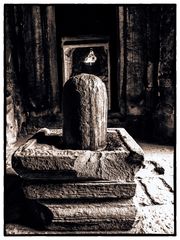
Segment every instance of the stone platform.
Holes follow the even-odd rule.
[[[12,165],[16,172],[22,177],[28,179],[43,179],[76,180],[84,179],[103,180],[118,180],[124,182],[128,182],[133,181],[136,173],[141,167],[144,157],[144,153],[140,147],[126,131],[125,129],[121,128],[114,129],[110,127],[107,131],[107,146],[105,150],[98,151],[82,150],[73,150],[67,149],[63,146],[62,133],[62,129],[56,130],[42,129],[16,151],[13,156]]]
[[[124,201],[126,200],[118,201],[106,201],[100,202],[84,202],[72,203],[74,202],[59,204],[48,204],[42,201],[41,203],[49,209],[52,214],[52,220],[50,224],[44,227],[47,229],[54,231],[68,231],[72,232],[77,231],[121,231],[127,231],[131,229],[135,219],[136,213],[136,209],[134,204],[132,200]]]
[[[9,149],[6,152],[6,179],[5,183],[6,189],[5,188],[6,198],[5,205],[8,205],[5,209],[5,221],[4,230],[6,235],[11,236],[30,236],[34,235],[39,236],[58,236],[93,235],[108,236],[116,235],[126,236],[128,235],[133,236],[151,234],[151,236],[158,235],[175,235],[175,213],[174,213],[176,205],[174,207],[174,183],[175,179],[173,174],[174,170],[173,160],[174,152],[174,147],[147,143],[139,143],[143,150],[145,155],[144,166],[135,176],[136,188],[136,193],[133,199],[135,203],[137,210],[136,218],[133,225],[132,229],[127,231],[88,231],[55,231],[37,228],[37,223],[36,222],[37,216],[33,214],[32,208],[28,211],[30,202],[25,199],[23,194],[20,194],[20,188],[22,180],[19,176],[16,175],[12,168],[11,163],[12,155],[20,145],[24,144],[31,136],[21,139]],[[33,222],[33,226],[29,223]]]
[[[44,181],[26,181],[23,185],[23,189],[25,196],[29,199],[56,199],[54,200],[61,199],[90,199],[95,198],[104,199],[108,198],[115,199],[126,199],[131,198],[135,195],[136,185],[135,183],[122,183],[118,181],[90,181],[74,182]]]
[[[136,208],[133,202],[133,198],[136,190],[136,186],[134,179],[136,174],[142,166],[144,158],[143,150],[123,128],[109,128],[107,131],[107,145],[105,149],[96,151],[84,150],[76,150],[66,149],[62,142],[62,129],[41,129],[31,138],[24,144],[18,148],[13,155],[12,160],[12,165],[14,169],[23,180],[23,192],[26,198],[30,201],[35,201],[39,204],[33,204],[31,210],[37,212],[37,216],[44,219],[38,220],[45,223],[43,228],[50,231],[85,232],[128,231],[132,228],[136,215]]]

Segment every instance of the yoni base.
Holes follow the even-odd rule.
[[[53,219],[52,224],[47,228],[52,230],[81,231],[95,231],[99,230],[103,231],[116,230],[120,230],[124,231],[126,230],[130,230],[135,219],[136,211],[135,207],[130,199],[129,201],[122,201],[94,203],[72,204],[54,205],[45,205],[50,209],[53,214]]]
[[[109,128],[107,131],[107,145],[106,149],[97,151],[83,150],[76,150],[66,149],[62,140],[62,130],[42,129],[17,150],[13,156],[12,165],[15,171],[22,177],[28,179],[37,179],[60,180],[71,180],[75,181],[84,180],[102,180],[128,182],[133,182],[136,173],[142,165],[144,157],[143,151],[130,135],[122,128]]]
[[[29,180],[29,181],[25,180],[23,184],[23,189],[25,197],[32,200],[54,200],[58,201],[70,199],[103,199],[130,199],[135,195],[136,185],[134,182],[130,182],[124,183],[117,181],[88,181],[74,182],[50,181],[46,180],[37,181],[39,180],[33,181]]]
[[[122,128],[114,129],[110,127],[107,131],[107,144],[106,149],[97,151],[83,150],[76,150],[66,149],[62,140],[62,129],[42,129],[17,150],[13,155],[12,164],[15,171],[24,179],[23,189],[25,196],[33,202],[32,209],[44,222],[44,229],[49,231],[61,233],[68,232],[84,232],[88,233],[97,232],[120,232],[129,231],[132,227],[135,220],[136,210],[132,199],[135,193],[136,184],[134,182],[135,175],[142,165],[144,157],[143,151],[128,133]]]
[[[82,200],[74,201],[64,201],[60,202],[46,201],[44,200],[38,201],[38,204],[42,206],[37,208],[39,209],[33,211],[39,211],[40,208],[44,211],[39,215],[44,217],[46,223],[43,230],[66,232],[81,232],[88,231],[86,232],[97,231],[129,231],[132,227],[135,220],[136,214],[136,208],[133,203],[133,199],[125,200],[116,200],[112,201],[112,199],[108,200],[101,201],[94,199],[95,200],[81,201]]]

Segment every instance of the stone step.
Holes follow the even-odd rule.
[[[126,199],[131,198],[135,195],[136,185],[135,183],[124,183],[116,181],[112,182],[104,181],[98,181],[74,182],[70,183],[66,182],[46,182],[40,181],[36,182],[30,181],[25,181],[23,185],[23,190],[26,198],[31,199],[73,199],[83,198],[87,199],[98,198],[113,198]]]
[[[57,130],[41,129],[36,135],[17,150],[13,156],[12,165],[15,170],[21,177],[31,179],[80,179],[115,180],[127,182],[132,182],[136,173],[140,168],[144,159],[144,154],[142,150],[129,134],[122,128],[109,128],[107,131],[107,145],[106,149],[101,151],[79,150],[72,150],[63,148],[62,135],[62,130]]]
[[[46,230],[32,228],[27,226],[25,226],[22,224],[16,224],[12,223],[10,224],[6,224],[5,227],[5,235],[8,236],[16,235],[21,236],[27,235],[30,236],[57,236],[73,236],[97,236],[112,236],[112,235],[117,237],[117,235],[125,236],[129,235],[136,234],[135,230],[133,229],[126,231],[120,231],[119,229],[115,231],[110,231],[112,230],[106,231],[101,230],[97,231],[56,231],[51,230],[51,231],[46,229]]]
[[[106,202],[96,203],[98,202],[90,203],[79,203],[51,204],[45,203],[41,201],[41,205],[42,204],[49,209],[48,210],[52,213],[52,219],[50,224],[44,227],[47,229],[53,231],[68,231],[72,232],[77,231],[127,231],[131,229],[133,224],[135,220],[136,213],[136,209],[134,205],[132,200],[125,201],[121,200],[121,201]]]

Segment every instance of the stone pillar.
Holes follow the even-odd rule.
[[[127,115],[133,116],[137,117],[143,115],[145,102],[144,101],[145,85],[144,80],[146,77],[146,52],[143,50],[146,49],[146,10],[143,8],[137,8],[133,6],[129,6],[126,10],[126,22],[127,26],[126,39],[126,75],[126,95]]]
[[[89,74],[80,74],[68,80],[64,86],[63,97],[63,113],[64,117],[63,130],[63,137],[64,143],[66,147],[72,149],[97,150],[105,148],[106,144],[107,120],[107,96],[105,84],[97,76]]]
[[[46,49],[44,49],[47,58],[46,61],[47,61],[46,65],[47,69],[45,71],[48,76],[50,86],[48,86],[50,89],[50,100],[51,108],[53,113],[57,113],[58,112],[60,108],[59,103],[59,96],[60,92],[59,91],[58,72],[57,60],[56,33],[55,14],[55,6],[47,6],[46,8],[45,21],[46,22],[45,27],[45,41]]]
[[[176,10],[174,6],[168,7],[170,6],[165,6],[161,8],[160,31],[160,48],[158,70],[158,75],[157,79],[159,92],[158,91],[159,102],[155,108],[155,112],[153,117],[154,125],[154,132],[153,134],[155,138],[163,143],[173,143],[175,140],[175,134],[174,127],[175,129],[174,112],[175,97],[176,79],[176,52],[175,54],[176,46],[176,31],[175,27],[176,15]]]
[[[123,6],[122,6],[118,8],[118,30],[119,42],[118,40],[119,48],[118,67],[117,71],[118,75],[118,99],[120,112],[121,116],[125,116],[126,114],[126,74],[127,76],[126,69],[126,61],[125,56],[127,51],[126,46],[126,33],[125,29],[127,28],[126,23],[126,8]]]

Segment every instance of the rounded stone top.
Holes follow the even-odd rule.
[[[106,145],[107,118],[107,94],[105,85],[100,78],[92,74],[82,73],[71,78],[65,83],[63,93],[63,113],[64,117],[63,126],[63,137],[66,147],[74,149],[84,149],[95,150],[104,148]]]
[[[104,91],[106,91],[106,89],[105,85],[99,77],[92,74],[82,73],[80,74],[72,77],[65,83],[64,88],[64,92],[65,90],[65,89],[71,85],[76,85],[77,87],[76,89],[80,88],[81,85],[89,85],[90,87],[90,83],[93,84],[93,83],[95,84],[91,86],[94,87],[92,88],[100,86],[104,88]]]

